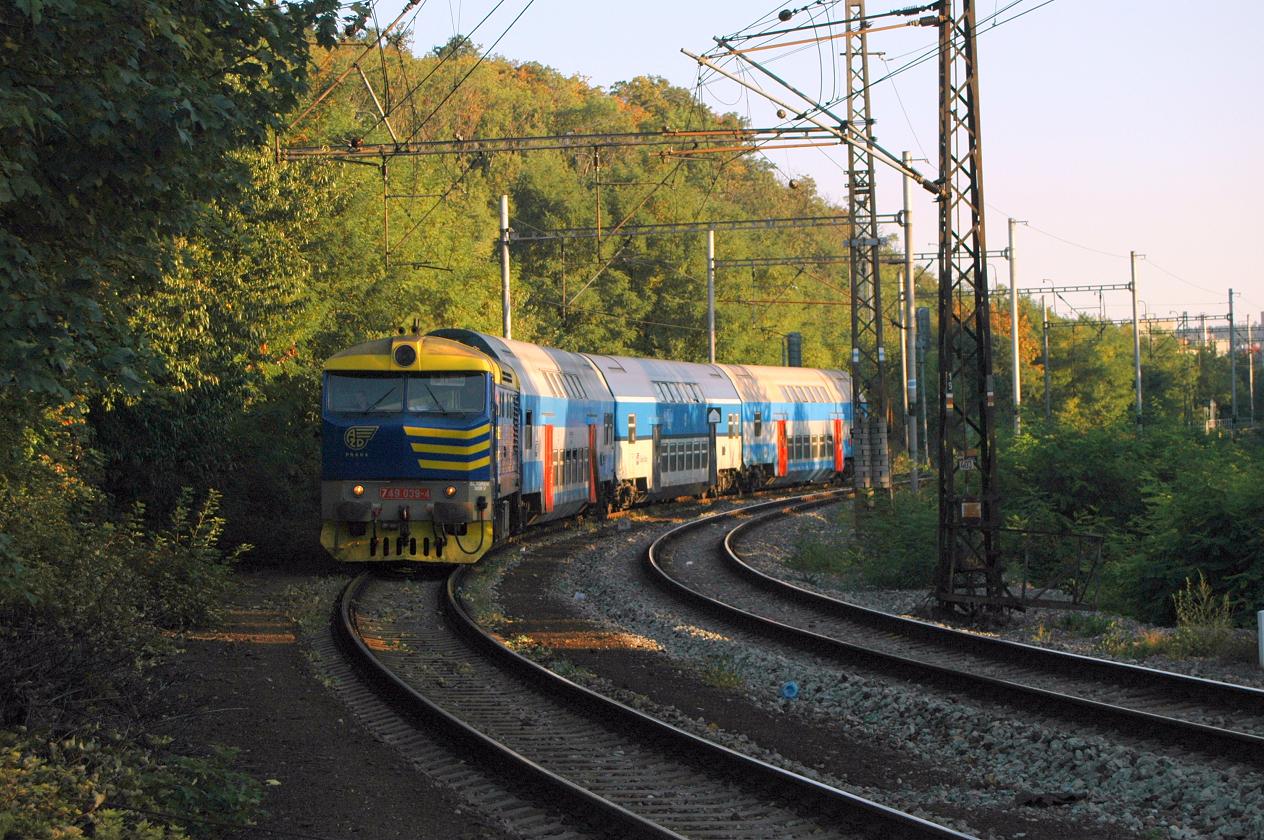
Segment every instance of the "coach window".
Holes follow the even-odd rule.
[[[528,410],[525,414],[525,420],[523,432],[524,444],[524,448],[529,449],[533,449],[533,412]]]
[[[636,415],[632,413],[628,413],[628,441],[631,445],[636,443]]]
[[[603,420],[604,443],[609,444],[613,443],[614,437],[614,415],[611,413],[605,413]]]
[[[754,426],[753,433],[755,437],[761,436],[762,430],[762,411],[757,409],[754,413]]]

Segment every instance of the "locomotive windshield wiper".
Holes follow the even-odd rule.
[[[433,402],[435,406],[442,415],[446,415],[449,412],[443,408],[440,402],[428,383],[424,378],[420,380]]]
[[[397,390],[398,386],[394,386],[387,391],[371,405],[364,409],[361,413],[366,414],[371,413],[389,397],[391,397]]]

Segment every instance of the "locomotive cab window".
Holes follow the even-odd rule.
[[[326,404],[329,411],[339,414],[397,414],[402,412],[431,414],[480,413],[487,410],[487,376],[480,373],[443,372],[419,375],[401,375],[330,373],[326,379]]]

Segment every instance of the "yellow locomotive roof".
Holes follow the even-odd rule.
[[[461,343],[436,336],[408,334],[366,342],[338,352],[325,362],[324,369],[328,371],[482,371],[490,373],[497,382],[501,377],[501,367],[486,354]],[[413,361],[407,365],[398,364],[396,350],[402,346],[411,346],[415,353]]]

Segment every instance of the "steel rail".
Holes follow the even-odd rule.
[[[573,706],[612,720],[621,726],[688,756],[700,764],[723,767],[734,776],[781,792],[791,801],[810,805],[850,821],[859,817],[877,831],[876,837],[941,838],[965,838],[969,836],[929,821],[794,773],[695,735],[571,681],[513,650],[479,625],[464,607],[459,598],[459,586],[470,567],[458,567],[448,579],[448,597],[444,605],[449,615],[465,634],[512,668]],[[737,513],[783,504],[783,499],[738,508]],[[705,522],[731,513],[709,515],[700,520]]]
[[[471,646],[487,650],[494,667],[558,701],[559,705],[650,747],[654,751],[743,791],[758,790],[762,801],[821,820],[851,836],[929,838],[940,840],[969,838],[961,833],[771,765],[676,728],[565,679],[517,653],[479,626],[460,600],[460,585],[470,567],[457,567],[442,584],[441,623]],[[652,817],[624,807],[566,778],[476,728],[406,681],[389,666],[389,656],[375,654],[361,634],[356,621],[356,601],[373,576],[366,572],[348,584],[339,599],[333,622],[340,644],[357,669],[405,718],[438,726],[444,735],[478,755],[544,788],[582,815],[639,836],[675,838],[685,836]],[[687,804],[681,814],[686,824],[695,817]],[[779,499],[750,506],[756,508],[784,503]]]
[[[599,796],[540,766],[528,758],[470,726],[410,685],[375,656],[358,631],[354,615],[354,605],[363,588],[373,577],[372,572],[364,572],[349,582],[340,596],[335,616],[335,634],[359,671],[401,713],[416,720],[424,719],[436,725],[449,737],[497,765],[521,772],[549,788],[582,814],[587,812],[604,817],[639,836],[677,840],[684,840],[679,834],[667,830]]]
[[[1264,737],[1035,686],[907,656],[812,631],[742,609],[709,596],[671,577],[661,561],[662,548],[687,533],[734,514],[723,513],[674,528],[652,543],[645,552],[646,568],[652,579],[668,591],[730,622],[801,648],[862,661],[879,670],[945,684],[992,699],[1003,699],[1025,710],[1035,704],[1050,713],[1079,721],[1090,713],[1095,722],[1109,722],[1131,735],[1163,734],[1186,748],[1220,757],[1228,755],[1247,764],[1264,764]],[[1264,711],[1264,694],[1262,690],[990,638],[853,605],[780,581],[756,570],[737,557],[731,543],[735,534],[786,514],[836,501],[840,493],[824,499],[817,495],[766,503],[744,510],[782,508],[740,524],[725,535],[720,555],[739,572],[761,588],[879,631],[933,643],[1012,664],[1037,665],[1047,671],[1084,672],[1118,681],[1123,676],[1152,681],[1142,688],[1183,691],[1180,701],[1197,702],[1213,696],[1222,704],[1228,697],[1255,712]]]

